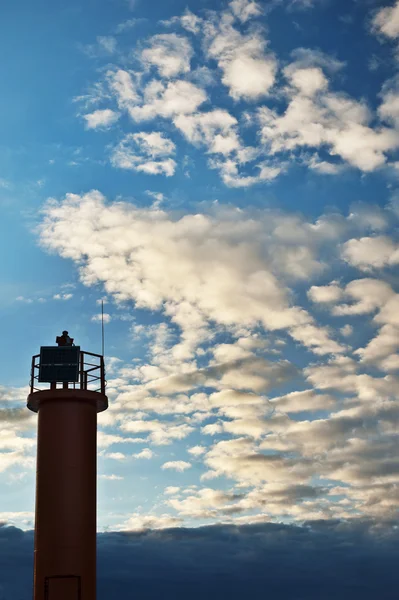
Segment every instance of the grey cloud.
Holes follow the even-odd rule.
[[[128,598],[133,593],[144,600],[159,598],[182,600],[188,598],[199,600],[205,596],[211,600],[223,597],[240,600],[244,597],[261,598],[266,592],[272,597],[281,600],[305,599],[310,600],[358,600],[396,600],[399,583],[397,564],[399,557],[399,532],[395,521],[349,520],[320,520],[305,522],[302,527],[277,523],[263,523],[251,525],[221,525],[189,529],[178,528],[159,531],[98,533],[97,537],[98,551],[98,600],[104,600],[111,597]],[[33,531],[23,532],[16,527],[0,527],[0,554],[1,592],[6,599],[30,600],[32,591],[33,565]]]

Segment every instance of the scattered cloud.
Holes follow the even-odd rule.
[[[394,39],[399,38],[399,4],[398,0],[391,6],[387,6],[382,8],[377,11],[373,19],[372,24],[375,31],[389,38]]]
[[[133,454],[134,457],[138,459],[145,459],[149,460],[150,459],[154,456],[154,452],[150,449],[148,448],[146,448],[139,452],[140,453]]]
[[[170,78],[190,71],[190,60],[193,55],[193,50],[187,38],[178,35],[174,34],[159,34],[154,36],[148,40],[148,47],[141,52],[141,59],[145,67],[149,68],[152,66],[156,67],[160,76]]]
[[[102,321],[106,324],[110,322],[112,319],[111,315],[107,313],[102,314],[102,313],[91,316],[93,317],[91,319],[91,320],[97,322],[102,322]]]
[[[58,293],[52,296],[54,300],[66,301],[70,300],[73,296],[73,294],[71,293]]]
[[[191,468],[191,464],[185,461],[169,461],[165,463],[164,463],[161,468],[165,470],[175,470],[181,472],[182,472],[190,468]]]
[[[133,134],[127,134],[119,144],[114,149],[111,156],[111,163],[120,168],[127,169],[154,175],[159,174],[163,174],[170,176],[174,174],[176,167],[176,162],[171,157],[175,151],[175,144],[159,132],[153,132],[149,133],[141,132]]]
[[[118,112],[108,109],[102,110],[97,110],[89,114],[84,115],[83,117],[86,121],[86,129],[96,129],[103,128],[105,129],[110,127],[119,119],[120,115]]]

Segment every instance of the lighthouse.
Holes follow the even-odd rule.
[[[97,464],[97,413],[108,409],[108,401],[105,391],[104,355],[91,353],[71,344],[57,346],[42,346],[39,354],[32,357],[30,389],[26,406],[38,416],[34,552],[34,600],[96,600],[96,534]]]

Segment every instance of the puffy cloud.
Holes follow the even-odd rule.
[[[166,514],[158,515],[134,513],[122,523],[115,525],[115,529],[122,532],[125,531],[144,531],[152,529],[165,529],[181,525],[182,519]]]
[[[393,6],[389,6],[379,9],[375,15],[372,22],[374,30],[392,39],[396,39],[399,35],[399,1],[397,0]]]
[[[309,411],[330,410],[335,404],[335,399],[331,396],[327,394],[317,394],[314,390],[310,389],[298,392],[292,392],[284,396],[272,398],[270,402],[278,411],[288,413],[295,413],[305,411]]]
[[[206,453],[206,448],[202,446],[197,445],[188,449],[188,452],[194,456],[201,456],[205,451]]]
[[[173,118],[181,114],[189,114],[195,112],[201,104],[203,104],[207,98],[205,91],[201,88],[188,81],[180,80],[172,81],[166,84],[156,80],[153,80],[147,84],[144,90],[141,104],[132,103],[127,106],[128,111],[131,117],[135,121],[144,121],[153,119],[158,116],[166,118]]]
[[[166,495],[175,495],[179,493],[180,489],[180,487],[174,486],[169,486],[165,488],[164,493]]]
[[[229,88],[229,94],[236,100],[242,99],[251,100],[256,100],[267,95],[274,82],[277,69],[277,62],[273,54],[265,52],[266,42],[258,33],[252,33],[245,36],[232,26],[230,20],[222,16],[219,22],[208,21],[205,26],[205,37],[208,57],[217,60],[219,67],[222,71],[222,83]],[[250,17],[249,13],[254,10],[249,8],[247,3],[238,0],[232,7],[236,14],[242,21]]]
[[[222,432],[223,431],[223,427],[222,423],[218,422],[216,423],[208,424],[201,429],[201,432],[205,435],[210,435],[212,436]]]
[[[164,463],[161,468],[165,470],[175,470],[181,472],[182,472],[190,468],[191,468],[191,463],[189,463],[185,461],[169,461],[165,463]]]
[[[86,128],[91,129],[108,128],[114,124],[120,117],[120,113],[116,111],[109,109],[104,109],[102,110],[97,110],[89,114],[83,116],[86,121]]]
[[[154,452],[150,449],[148,448],[146,448],[139,452],[140,453],[133,454],[133,457],[139,459],[150,459],[154,456]]]
[[[161,34],[153,36],[148,42],[148,47],[141,52],[141,60],[147,67],[154,66],[158,69],[159,73],[162,77],[174,77],[182,73],[186,73],[190,71],[190,60],[193,54],[192,48],[188,40],[185,37],[173,34]]]
[[[331,353],[341,353],[345,351],[346,347],[331,339],[329,329],[325,327],[318,327],[312,324],[303,324],[290,329],[290,334],[294,339],[313,351],[316,354],[321,355]]]
[[[72,258],[81,265],[81,277],[86,286],[103,280],[107,291],[119,301],[134,300],[138,306],[152,310],[162,310],[182,331],[182,342],[172,350],[175,359],[189,358],[198,344],[209,338],[208,327],[212,321],[229,328],[240,326],[254,327],[260,324],[268,330],[287,329],[295,340],[301,342],[318,354],[342,352],[345,348],[333,339],[329,329],[318,325],[304,309],[291,305],[289,292],[284,280],[308,277],[324,268],[317,256],[322,245],[334,244],[357,226],[353,218],[322,217],[315,223],[307,223],[298,218],[272,211],[258,212],[253,220],[251,213],[229,209],[216,209],[208,214],[189,215],[176,219],[164,211],[137,208],[128,204],[107,205],[103,196],[96,191],[83,196],[69,195],[61,202],[50,201],[45,211],[47,216],[41,227],[42,243],[63,256]],[[359,301],[353,304],[336,306],[332,312],[337,315],[365,314],[381,305],[380,293],[393,293],[386,284],[365,280],[349,283],[343,294]],[[213,374],[204,372],[185,374],[183,380],[166,377],[156,392],[169,393],[169,387],[177,392],[191,389],[190,376],[196,386]],[[320,298],[320,292],[339,296],[339,290],[334,282],[327,290],[315,285],[309,292],[311,298]],[[228,386],[228,378],[234,375],[226,372],[224,385]],[[245,379],[243,363],[237,366]],[[164,152],[155,145],[154,153]],[[69,230],[77,233],[71,238]]]
[[[285,69],[285,73],[290,82],[298,91],[300,93],[305,96],[314,96],[316,93],[327,89],[328,85],[328,81],[320,67],[294,68],[295,63]]]
[[[144,172],[148,174],[163,174],[170,176],[174,174],[176,166],[176,162],[169,156],[175,152],[175,144],[159,132],[141,132],[133,134],[127,134],[119,144],[114,149],[111,156],[111,161],[113,165],[121,168]]]
[[[343,245],[342,254],[343,259],[347,261],[350,265],[354,266],[364,271],[370,271],[377,268],[382,268],[386,266],[392,266],[399,263],[399,245],[395,243],[392,239],[386,236],[377,236],[373,237],[365,237],[358,239],[352,239],[348,241]]]
[[[107,313],[100,313],[93,316],[92,316],[91,320],[95,322],[102,322],[102,321],[106,324],[110,322],[112,319],[111,315]]]
[[[305,369],[305,375],[307,379],[316,389],[325,390],[335,390],[346,395],[354,396],[365,403],[380,401],[390,400],[396,397],[397,378],[390,375],[382,377],[374,377],[365,373],[357,373],[358,365],[353,359],[347,357],[337,357],[329,360],[327,363],[314,366],[310,366]]]
[[[342,304],[333,308],[332,313],[337,316],[346,315],[360,315],[372,312],[382,307],[395,295],[391,286],[387,283],[381,280],[369,278],[364,278],[351,281],[347,285],[344,290],[344,296],[351,298],[354,302],[351,304]]]
[[[225,155],[230,154],[233,150],[237,150],[240,146],[236,130],[237,119],[225,110],[216,109],[210,112],[208,112],[180,115],[174,119],[174,124],[185,136],[191,143],[205,143],[210,153],[219,153]]]
[[[288,328],[295,339],[309,344],[311,348],[317,348],[320,343],[324,351],[340,351],[336,342],[328,342],[327,330],[313,325],[310,315],[298,307],[291,306],[287,292],[270,269],[268,250],[272,262],[277,253],[281,255],[289,250],[282,237],[284,218],[275,220],[265,213],[263,221],[248,219],[235,212],[216,218],[204,215],[188,215],[176,221],[170,220],[165,212],[140,210],[128,204],[105,205],[103,196],[95,191],[82,197],[70,194],[62,203],[51,202],[46,209],[47,216],[41,227],[42,244],[82,264],[81,274],[83,282],[90,285],[98,281],[104,281],[107,293],[111,293],[120,301],[134,299],[137,305],[154,310],[164,306],[166,314],[170,313],[182,329],[191,328],[192,316],[197,314],[203,322],[211,320],[227,326],[254,326],[259,323],[271,330]],[[299,232],[305,237],[305,229],[316,242],[322,234],[321,223],[313,229],[302,223],[298,223]],[[262,241],[272,226],[275,244],[262,244],[267,253],[260,253]],[[71,229],[76,233],[70,237]],[[281,272],[276,264],[276,272]]]
[[[398,362],[398,357],[394,355],[399,348],[399,325],[384,324],[375,337],[371,339],[365,348],[360,348],[355,351],[355,354],[359,355],[362,362],[366,363],[377,364],[385,371],[396,370]]]
[[[100,448],[107,448],[111,445],[117,443],[134,443],[141,442],[144,440],[135,438],[130,438],[118,435],[112,434],[107,434],[102,431],[97,431],[97,446]]]
[[[227,514],[231,514],[231,511],[240,512],[240,507],[230,503],[238,498],[236,495],[211,488],[202,488],[191,495],[187,495],[184,499],[173,498],[167,501],[168,505],[178,512],[179,516],[186,516],[203,519],[206,518],[213,518]]]
[[[284,69],[284,73],[290,85],[286,90],[288,105],[284,114],[279,114],[266,106],[258,109],[261,139],[272,155],[308,147],[317,148],[323,146],[328,148],[331,156],[339,156],[350,164],[365,172],[372,171],[386,163],[386,153],[398,147],[398,138],[394,129],[370,126],[371,116],[369,109],[364,103],[352,99],[347,95],[329,91],[328,81],[321,68],[333,71],[343,66],[318,53],[301,50],[294,55],[295,61]],[[328,166],[320,170],[328,170]]]
[[[148,439],[155,445],[166,445],[172,443],[173,440],[178,440],[183,439],[189,435],[193,430],[193,428],[186,424],[176,424],[172,422],[163,422],[156,420],[134,420],[124,419],[120,426],[121,430],[128,432],[139,433],[144,433],[148,432]]]
[[[310,300],[317,303],[334,303],[340,300],[343,294],[342,289],[334,282],[333,282],[326,286],[312,286],[307,293]]]

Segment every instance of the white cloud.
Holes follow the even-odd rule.
[[[216,423],[209,424],[203,427],[202,426],[201,432],[206,435],[210,435],[212,436],[222,432],[223,428],[222,423],[218,422]]]
[[[234,504],[231,504],[237,497],[233,494],[209,488],[203,488],[197,491],[188,490],[189,495],[182,499],[173,498],[167,501],[167,504],[177,511],[180,516],[189,516],[195,518],[213,518],[221,514],[227,514],[230,507],[234,509]],[[240,508],[235,507],[238,513]]]
[[[134,454],[133,455],[134,458],[139,459],[151,459],[154,455],[154,453],[151,449],[147,448],[146,448],[141,451],[141,452]]]
[[[354,266],[364,271],[370,271],[373,269],[382,268],[386,266],[393,266],[399,264],[399,244],[395,243],[392,239],[386,236],[377,236],[373,237],[365,237],[358,239],[352,239],[348,241],[343,245],[342,254],[343,259],[347,261],[350,265]]]
[[[133,79],[133,73],[121,69],[114,71],[108,71],[106,76],[110,90],[116,97],[117,102],[120,109],[126,109],[130,106],[136,104],[140,99],[137,89],[136,83]]]
[[[193,427],[186,424],[178,424],[166,422],[161,422],[157,420],[124,420],[120,426],[121,430],[134,433],[144,433],[148,432],[148,439],[155,445],[168,445],[174,440],[184,439],[186,437],[193,431]]]
[[[179,493],[180,489],[180,487],[174,486],[169,486],[165,488],[164,493],[166,495],[175,495]]]
[[[327,327],[320,327],[310,324],[305,324],[290,329],[290,334],[293,338],[312,350],[315,354],[322,355],[330,353],[341,353],[345,351],[346,347],[331,339],[330,335],[331,333]]]
[[[107,448],[111,445],[115,443],[136,443],[144,441],[136,438],[128,438],[113,434],[107,434],[102,431],[97,431],[97,446],[100,448]]]
[[[348,283],[344,291],[344,295],[355,301],[351,304],[342,304],[333,308],[333,314],[338,316],[345,315],[357,315],[366,314],[372,312],[386,304],[394,295],[394,293],[390,285],[383,281],[370,278],[365,278],[352,281]]]
[[[103,454],[99,454],[105,457],[103,458],[108,458],[113,460],[124,461],[127,457],[126,455],[120,452],[106,453],[104,452]]]
[[[399,328],[390,324],[384,324],[378,332],[377,336],[372,339],[365,348],[360,348],[355,351],[361,358],[361,362],[372,363],[376,363],[391,356],[393,354],[399,349]]]
[[[206,447],[197,445],[188,449],[188,452],[194,456],[200,456],[206,452]]]
[[[232,0],[229,4],[230,9],[235,16],[243,23],[247,22],[251,18],[260,16],[262,13],[262,9],[259,3],[252,0]]]
[[[104,321],[105,324],[109,323],[112,319],[111,315],[107,313],[101,314],[103,313],[98,313],[100,314],[93,315],[91,319],[92,321],[96,322],[100,322]]]
[[[318,93],[327,89],[328,85],[328,81],[320,67],[297,68],[299,66],[295,63],[284,69],[284,72],[290,82],[302,95],[311,97]]]
[[[209,58],[217,60],[219,66],[222,71],[222,83],[229,88],[229,94],[235,99],[257,100],[267,95],[274,83],[277,69],[277,62],[272,52],[266,53],[266,42],[260,35],[254,33],[244,36],[231,25],[230,21],[222,17],[219,22],[215,24],[210,21],[206,23],[205,32],[207,47],[207,54]],[[236,14],[245,21],[248,16],[248,8],[243,1],[239,1],[235,3]]]
[[[277,408],[279,412],[292,413],[307,411],[330,410],[335,404],[335,399],[329,395],[319,395],[312,389],[299,392],[292,392],[284,396],[274,398],[270,400],[271,404]]]
[[[375,16],[374,15],[373,24],[374,30],[392,39],[396,39],[399,35],[399,1],[397,0],[393,6],[389,6],[379,9]]]
[[[185,461],[169,461],[165,463],[160,467],[164,470],[175,470],[181,472],[182,472],[190,468],[191,468],[191,464]]]
[[[164,529],[179,526],[182,522],[182,518],[173,517],[167,514],[157,515],[133,513],[127,520],[120,524],[113,525],[113,531],[144,531],[148,529]]]
[[[54,295],[53,294],[53,299],[56,300],[66,301],[70,300],[73,296],[73,294],[71,293],[59,293]]]
[[[86,129],[108,128],[114,124],[120,117],[120,113],[117,112],[110,109],[106,109],[102,110],[97,110],[92,113],[84,115],[84,119],[86,120]]]
[[[341,288],[334,282],[326,286],[312,286],[307,293],[309,299],[316,303],[334,303],[338,301],[342,298],[343,292]]]
[[[207,148],[210,153],[218,153],[226,155],[239,148],[240,144],[236,129],[237,123],[237,119],[231,115],[226,110],[216,109],[210,112],[179,115],[174,119],[174,123],[190,142],[195,144],[200,143],[206,144]]]
[[[182,73],[186,73],[190,71],[190,61],[193,55],[192,47],[187,38],[171,33],[173,34],[161,34],[153,36],[148,42],[148,47],[141,52],[141,59],[146,67],[154,66],[158,69],[159,73],[162,77],[175,77]]]
[[[207,98],[205,91],[201,88],[188,81],[181,80],[171,81],[166,84],[156,80],[152,80],[146,86],[143,93],[143,98],[140,104],[136,102],[127,105],[128,112],[134,121],[144,121],[153,119],[158,116],[166,118],[173,118],[181,114],[189,114],[195,112],[198,108]]]
[[[290,218],[266,211],[253,219],[242,212],[222,210],[214,215],[188,215],[173,221],[165,212],[139,209],[127,204],[105,205],[103,196],[96,191],[82,196],[68,195],[64,202],[47,204],[45,222],[41,228],[43,245],[79,262],[84,258],[80,273],[83,281],[87,286],[99,281],[104,282],[107,293],[114,295],[118,302],[133,299],[138,306],[152,310],[164,310],[181,329],[183,336],[203,337],[208,322],[212,321],[227,327],[253,327],[260,324],[268,330],[288,329],[293,337],[318,352],[339,352],[343,348],[329,338],[327,330],[316,325],[310,315],[302,308],[291,305],[288,289],[282,284],[281,275],[292,277],[289,261],[284,262],[284,255],[292,256],[297,238],[306,249],[302,265],[305,273],[311,274],[318,262],[311,257],[317,245],[336,238],[339,232],[331,219],[325,222],[321,219],[316,225],[299,222],[290,222]],[[71,238],[70,230],[76,231]]]
[[[321,68],[334,72],[343,65],[317,52],[311,52],[302,49],[293,56],[297,59],[283,70],[290,84],[285,90],[288,102],[285,113],[280,114],[265,106],[257,110],[261,127],[261,139],[272,155],[279,153],[312,147],[313,148],[326,147],[332,156],[338,156],[351,165],[365,172],[372,171],[386,164],[386,153],[398,147],[399,143],[397,133],[392,129],[381,127],[370,127],[371,113],[365,102],[357,101],[344,94],[330,91],[328,80]],[[323,165],[309,161],[311,167],[332,174],[339,171],[339,167]]]
[[[127,134],[119,144],[114,149],[111,156],[111,161],[113,165],[120,168],[143,172],[154,175],[159,174],[164,174],[167,176],[171,176],[175,173],[176,163],[171,157],[175,151],[175,144],[160,132],[142,132],[133,134]]]

